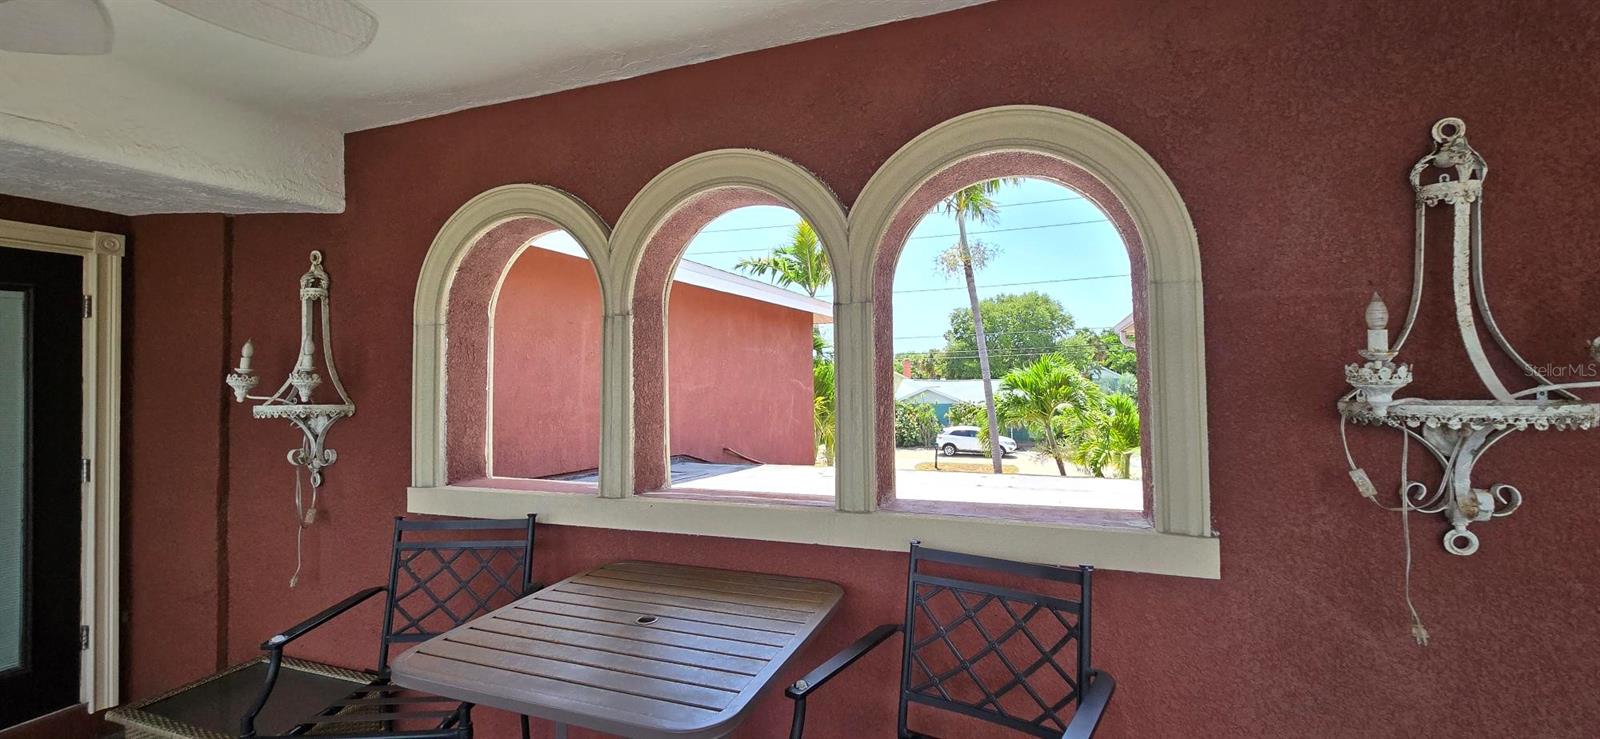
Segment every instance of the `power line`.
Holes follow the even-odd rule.
[[[972,231],[968,231],[969,236],[999,233],[1036,230],[1048,228],[1055,228],[1109,222],[1106,218],[1088,220],[1007,228]],[[910,236],[907,240],[958,237],[959,233]]]
[[[986,332],[986,336],[993,338],[999,336],[1007,336],[1023,334],[1048,333],[1057,333],[1062,331],[1054,328],[1042,328],[1040,329],[1018,329],[992,333]],[[1063,331],[1067,335],[1081,331],[1102,331],[1109,330],[1115,327],[1075,327]],[[891,338],[898,340],[903,339],[921,339],[944,338],[945,334],[937,335],[911,336],[896,336]]]
[[[1036,351],[992,352],[988,355],[990,359],[1025,357],[1035,357],[1052,354],[1070,354],[1081,355],[1086,354],[1099,355],[1098,351],[1088,347],[1063,347]],[[950,353],[936,352],[936,359],[955,360],[974,360],[978,358],[977,352],[965,352]],[[907,356],[900,359],[909,359]]]
[[[969,231],[969,236],[1037,230],[1051,228],[1067,227],[1110,222],[1105,218],[1087,220],[1006,228]],[[772,248],[747,248],[739,249],[704,251],[690,253],[685,251],[685,257],[691,257],[724,254],[770,252]],[[907,240],[957,237],[957,233],[910,236]],[[759,227],[752,227],[748,229],[729,229],[729,231],[738,230],[754,230]],[[703,231],[700,233],[713,233],[713,231]]]
[[[979,289],[1039,285],[1131,277],[1128,273],[1114,274],[1032,281],[992,284],[975,286]],[[966,290],[965,286],[954,286],[952,287],[926,288],[890,291],[894,295],[943,291]]]
[[[975,286],[980,290],[1005,287],[1025,286],[1085,281],[1131,277],[1127,272],[1118,274],[1100,275],[1047,280],[979,285]],[[900,290],[891,290],[891,295],[945,291],[965,290],[965,286],[954,286],[950,287],[927,288]],[[832,296],[831,292],[820,292],[814,297],[819,300],[830,300]]]
[[[706,229],[697,232],[702,234],[709,233],[724,233],[793,228],[795,223],[790,223],[758,226]],[[1004,204],[999,204],[999,208],[1009,208],[1032,205],[1071,201],[1084,199],[1083,195],[1075,195],[1066,197]]]

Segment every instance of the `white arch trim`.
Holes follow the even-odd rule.
[[[771,153],[749,149],[722,149],[691,156],[664,170],[643,187],[621,214],[611,240],[612,256],[611,271],[622,279],[607,298],[604,328],[602,395],[628,414],[624,420],[605,415],[609,430],[602,432],[601,488],[605,497],[627,497],[634,488],[633,462],[635,437],[633,431],[634,376],[633,367],[633,303],[646,250],[662,225],[680,208],[700,196],[720,189],[739,188],[762,192],[789,206],[812,225],[834,269],[849,262],[842,250],[848,242],[845,211],[832,191],[817,177],[795,163]],[[834,314],[847,295],[836,289]],[[836,469],[836,487],[849,471],[841,466]],[[836,343],[843,347],[848,336],[836,332]]]
[[[1145,152],[1116,131],[1085,116],[1046,108],[1013,105],[960,116],[923,133],[892,156],[869,181],[848,218],[832,192],[809,172],[777,156],[753,150],[718,150],[688,158],[654,177],[626,208],[612,233],[577,199],[548,188],[520,184],[488,191],[466,204],[441,228],[423,266],[416,303],[413,403],[413,482],[407,508],[414,513],[498,518],[537,512],[544,523],[900,551],[912,537],[932,545],[1026,560],[1205,578],[1220,577],[1220,548],[1209,526],[1199,261],[1194,230],[1175,188]],[[1022,150],[1056,156],[1096,175],[1123,201],[1147,249],[1149,338],[1141,336],[1161,401],[1150,405],[1156,414],[1156,510],[1152,525],[1043,523],[873,510],[875,475],[872,270],[875,251],[894,213],[926,179],[953,163],[986,152]],[[702,193],[720,188],[751,188],[788,204],[814,225],[834,264],[838,378],[837,509],[633,495],[633,307],[635,280],[649,240],[674,211]],[[602,340],[602,438],[600,496],[541,490],[446,485],[444,475],[443,340],[450,278],[471,243],[495,225],[523,215],[545,218],[570,231],[589,252],[599,274],[605,312]]]
[[[586,250],[595,266],[603,295],[609,280],[603,265],[609,262],[609,230],[601,219],[578,198],[554,188],[528,184],[511,184],[491,189],[469,200],[445,222],[431,244],[420,273],[414,303],[412,409],[412,485],[417,488],[446,486],[446,335],[449,298],[458,266],[481,237],[496,226],[518,218],[537,218],[566,231]]]
[[[1213,538],[1210,513],[1203,310],[1199,242],[1186,207],[1174,184],[1147,152],[1112,127],[1082,114],[1040,106],[1002,106],[960,115],[924,132],[893,154],[868,182],[852,210],[849,221],[853,262],[847,274],[864,281],[857,289],[869,289],[879,248],[895,214],[924,182],[957,163],[983,154],[1021,151],[1046,155],[1082,168],[1100,181],[1120,200],[1134,222],[1144,249],[1148,335],[1138,339],[1150,371],[1149,400],[1153,475],[1153,525],[1160,534]],[[841,388],[847,371],[850,384],[870,389],[873,376],[870,357],[841,370]],[[875,478],[868,481],[857,506],[867,510],[875,499]],[[875,417],[868,418],[866,443],[853,444],[853,448],[870,447],[875,439]],[[887,299],[880,308],[891,310]]]
[[[613,255],[627,276],[626,289],[617,295],[619,302],[609,308],[624,312],[631,309],[637,275],[647,246],[657,230],[675,210],[699,195],[723,188],[744,188],[763,192],[785,203],[810,223],[834,266],[845,264],[844,245],[848,242],[845,211],[832,191],[813,174],[791,161],[770,153],[751,149],[721,149],[694,155],[673,165],[656,176],[632,199],[619,218],[612,240]]]

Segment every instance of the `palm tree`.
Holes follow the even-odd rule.
[[[1013,369],[1001,379],[1002,394],[998,402],[998,414],[1009,424],[1023,425],[1044,438],[1037,450],[1054,459],[1060,475],[1067,476],[1064,459],[1069,450],[1057,434],[1058,417],[1066,407],[1086,401],[1084,385],[1091,383],[1057,355],[1046,355],[1031,364]]]
[[[998,216],[998,205],[991,197],[1005,185],[1017,183],[1018,177],[983,181],[957,191],[943,200],[934,208],[955,218],[958,229],[958,242],[939,257],[940,265],[947,274],[961,273],[965,279],[974,325],[974,331],[988,423],[988,445],[995,474],[1001,474],[1003,450],[998,442],[998,425],[987,346],[975,280],[975,272],[986,264],[992,252],[988,249],[968,243],[967,219],[980,224],[993,222]]]
[[[1063,435],[1072,448],[1069,456],[1073,463],[1084,468],[1097,477],[1105,477],[1105,467],[1110,466],[1115,476],[1124,479],[1130,477],[1130,464],[1132,453],[1140,448],[1140,421],[1136,402],[1132,397],[1119,393],[1108,394],[1088,382],[1083,403],[1070,403],[1063,418]]]
[[[815,445],[822,448],[826,464],[830,466],[834,463],[836,447],[836,430],[835,367],[831,361],[815,361],[813,375],[814,383],[814,435]]]
[[[831,282],[831,267],[826,252],[822,247],[815,231],[808,222],[801,220],[795,227],[789,244],[775,248],[767,256],[745,258],[736,263],[735,269],[757,276],[767,277],[775,284],[781,287],[798,286],[812,297]]]

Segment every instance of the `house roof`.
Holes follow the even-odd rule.
[[[906,401],[937,404],[952,404],[964,402],[982,405],[984,401],[982,380],[976,379],[952,380],[931,380],[906,378],[902,377],[897,383],[894,394],[896,402]],[[1088,372],[1091,380],[1111,390],[1115,390],[1122,376],[1102,366],[1096,366]],[[997,398],[1002,392],[1002,381],[996,378],[993,382],[993,391]]]
[[[812,324],[832,324],[832,306],[830,302],[812,297],[740,275],[686,259],[681,259],[674,273],[674,281],[812,314]],[[559,231],[539,237],[528,246],[586,259],[590,258],[569,234]]]
[[[1134,339],[1131,335],[1134,329],[1134,315],[1130,312],[1127,316],[1119,321],[1112,327],[1112,331],[1116,334],[1121,342],[1126,346],[1130,348],[1134,347]]]
[[[900,382],[895,392],[895,401],[914,400],[918,402],[951,404],[965,402],[980,404],[985,403],[982,380],[977,379],[957,380],[927,380],[907,378]],[[992,380],[993,391],[997,396],[1000,392],[1000,380]]]

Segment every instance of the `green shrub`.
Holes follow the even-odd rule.
[[[941,429],[932,405],[920,403],[896,402],[895,407],[895,442],[897,447],[911,447],[926,446],[932,442]]]
[[[973,426],[986,427],[987,414],[984,406],[976,403],[963,402],[952,405],[948,411],[948,421],[950,426]]]

